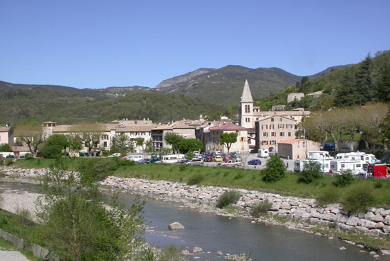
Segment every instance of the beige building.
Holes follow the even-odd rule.
[[[308,151],[319,151],[320,149],[320,144],[321,143],[310,140],[302,139],[292,139],[288,140],[285,140],[278,143],[278,156],[283,158],[294,159],[292,160],[299,159],[304,159],[308,158],[306,156]]]
[[[223,153],[228,153],[228,150],[226,146],[220,144],[220,135],[223,133],[237,133],[237,142],[232,144],[229,152],[248,152],[247,129],[238,125],[231,123],[221,124],[221,125],[210,128],[209,131],[205,132],[205,137],[206,135],[204,146],[205,144],[205,152],[211,152],[220,151]]]
[[[0,145],[3,144],[9,144],[11,146],[13,145],[14,139],[14,132],[12,128],[10,127],[0,127]]]
[[[167,144],[165,141],[165,135],[169,133],[174,133],[184,138],[189,139],[195,139],[196,137],[196,130],[197,122],[196,125],[193,121],[189,120],[181,120],[183,121],[179,121],[168,124],[159,124],[157,127],[153,128],[151,132],[154,148],[158,151],[164,148],[172,148],[171,145]]]
[[[287,117],[275,115],[260,120],[256,122],[256,147],[260,149],[265,149],[271,152],[277,151],[277,146],[279,142],[286,140],[295,138],[296,126],[297,121],[293,119]]]

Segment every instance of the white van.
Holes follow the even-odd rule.
[[[320,167],[320,170],[324,173],[326,173],[330,171],[330,165],[331,159],[324,159],[318,160],[320,159],[314,160],[299,160],[299,159],[294,161],[294,172],[302,172],[306,164],[310,163],[311,162],[317,163]]]
[[[127,155],[126,159],[129,160],[135,161],[136,162],[140,161],[144,159],[144,155]]]
[[[269,151],[266,149],[259,149],[258,152],[258,157],[263,158],[267,158],[269,155]]]
[[[161,162],[165,164],[174,164],[181,160],[183,160],[185,159],[185,155],[183,154],[171,154],[169,155],[163,155],[161,158]]]
[[[330,162],[330,171],[328,172],[335,174],[339,174],[343,170],[351,170],[354,175],[362,174],[366,173],[368,166],[367,162],[361,161],[352,161],[338,160],[334,160]]]

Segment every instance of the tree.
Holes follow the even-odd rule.
[[[0,144],[0,152],[12,152],[12,149],[10,145],[8,144]]]
[[[183,153],[191,152],[192,153],[194,151],[198,151],[202,149],[203,147],[203,143],[200,141],[196,139],[182,139],[178,146],[180,152]]]
[[[369,101],[371,101],[373,94],[373,82],[371,73],[372,67],[372,60],[370,56],[368,55],[365,59],[365,60],[360,63],[357,68],[357,71],[355,77],[355,83],[353,87],[355,95],[355,103],[358,104],[363,105],[367,103]]]
[[[129,210],[118,204],[114,196],[109,208],[105,207],[106,202],[103,202],[102,196],[95,185],[83,186],[76,181],[75,173],[71,172],[65,172],[66,168],[57,167],[53,169],[45,176],[42,189],[46,192],[38,206],[38,216],[43,224],[43,234],[48,240],[48,247],[53,249],[62,256],[66,260],[120,260],[127,259],[131,260],[136,250],[143,242],[142,235],[144,231],[142,212],[144,203],[138,199],[133,203]]]
[[[103,131],[105,130],[104,125],[97,123],[79,123],[77,124],[71,125],[69,132],[73,135],[77,135],[84,142],[84,146],[87,147],[89,155],[96,154],[99,148],[99,144],[101,137]]]
[[[267,163],[266,167],[263,171],[264,174],[263,179],[264,182],[271,183],[276,182],[284,178],[286,169],[284,163],[278,156],[274,155],[272,156],[271,156]]]
[[[309,162],[304,165],[304,167],[303,171],[299,174],[298,183],[303,183],[308,184],[312,182],[317,179],[321,178],[322,176],[321,168],[319,164],[316,162]]]
[[[76,135],[70,135],[69,137],[68,135],[69,147],[69,151],[74,153],[78,153],[82,148],[82,141],[80,137]]]
[[[144,144],[144,138],[139,137],[135,139],[136,146],[142,148]]]
[[[236,143],[237,141],[238,134],[234,132],[230,132],[232,133],[221,133],[220,138],[220,144],[226,146],[227,150],[228,148],[228,154],[230,151],[230,149],[233,143]]]
[[[30,152],[35,156],[39,145],[44,142],[43,131],[43,129],[41,125],[33,124],[23,124],[25,125],[20,125],[15,128],[15,136],[20,138],[28,147]]]
[[[60,157],[64,149],[69,146],[69,143],[67,139],[64,135],[55,134],[51,136],[43,143],[39,153],[40,154],[48,158],[56,158]]]
[[[125,154],[129,151],[134,151],[134,149],[133,144],[128,136],[122,133],[120,134],[116,134],[112,139],[111,147],[110,149],[111,153],[118,153]]]
[[[177,152],[179,149],[179,145],[183,138],[183,137],[177,134],[173,133],[167,133],[164,138],[165,142],[170,145],[171,145],[173,150]]]

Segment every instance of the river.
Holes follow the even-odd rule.
[[[148,198],[145,207],[144,217],[150,228],[145,235],[146,240],[153,245],[160,247],[173,245],[185,248],[192,252],[193,247],[201,247],[205,253],[189,257],[199,256],[201,260],[223,260],[223,257],[219,257],[215,254],[220,251],[224,254],[250,253],[251,258],[255,260],[370,260],[375,259],[367,252],[359,252],[363,249],[336,239],[331,240],[326,237],[316,236],[299,231],[291,230],[281,226],[269,226],[261,224],[251,224],[250,220],[237,218],[228,218],[209,213],[200,213],[195,210],[183,207],[176,203],[161,201]],[[1,182],[3,189],[22,190],[30,192],[39,192],[39,186],[25,183]],[[126,206],[130,206],[134,198],[133,195],[121,193],[118,200]],[[178,222],[184,225],[185,229],[179,233],[175,233],[168,230],[168,224]],[[390,257],[380,256],[380,260],[390,260]],[[346,250],[340,250],[343,246]]]

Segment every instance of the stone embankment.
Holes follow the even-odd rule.
[[[354,232],[360,232],[372,236],[390,235],[390,210],[382,208],[372,208],[368,213],[348,216],[344,211],[340,204],[334,204],[324,207],[317,207],[315,199],[306,199],[294,197],[289,197],[271,193],[265,193],[253,190],[237,189],[243,195],[235,206],[243,210],[240,216],[245,217],[249,217],[249,212],[251,208],[255,203],[267,200],[273,204],[268,214],[274,216],[286,217],[307,222],[302,222],[295,228],[307,228],[314,224],[329,226],[345,231]],[[100,185],[140,194],[147,195],[151,195],[166,200],[184,203],[186,206],[199,208],[201,211],[214,212],[221,214],[226,213],[216,208],[215,204],[219,196],[226,191],[231,189],[226,188],[207,186],[189,186],[184,183],[156,180],[149,180],[129,178],[109,177],[100,183]],[[14,177],[25,178],[34,178],[43,176],[47,170],[45,169],[20,169],[9,167],[2,167],[0,170],[3,174]]]

